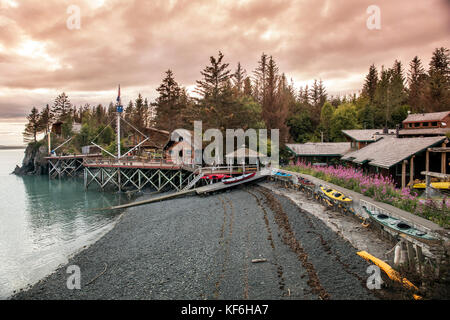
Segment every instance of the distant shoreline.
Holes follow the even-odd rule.
[[[22,149],[26,149],[26,146],[0,146],[0,150],[7,150]]]

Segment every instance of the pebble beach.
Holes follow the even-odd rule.
[[[356,300],[378,299],[374,292],[366,289],[367,269],[369,264],[355,254],[357,249],[320,219],[307,211],[290,199],[259,185],[251,185],[208,196],[191,196],[127,209],[113,229],[96,242],[69,259],[68,264],[60,267],[52,274],[27,289],[15,294],[11,299],[157,299],[168,300],[177,299],[200,300],[223,299],[249,299]],[[70,265],[79,266],[81,273],[81,289],[69,290],[66,285],[69,275],[66,268]]]

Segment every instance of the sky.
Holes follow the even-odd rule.
[[[370,65],[391,67],[395,59],[402,61],[405,68],[416,54],[427,68],[433,50],[437,47],[450,47],[450,0],[188,0],[44,0],[0,0],[0,145],[16,145],[22,143],[21,133],[26,116],[34,105],[39,108],[52,103],[59,93],[66,92],[74,105],[108,103],[117,97],[117,84],[121,84],[122,101],[134,100],[139,92],[152,101],[156,96],[156,90],[168,68],[172,70],[179,84],[193,91],[196,80],[201,79],[200,70],[208,64],[210,55],[216,56],[219,50],[225,55],[224,59],[233,70],[239,61],[251,76],[262,53],[273,56],[280,69],[298,87],[313,83],[313,79],[322,79],[331,95],[359,92]]]

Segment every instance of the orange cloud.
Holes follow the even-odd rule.
[[[262,51],[273,55],[282,71],[299,84],[318,78],[324,79],[330,93],[359,90],[370,64],[391,65],[396,58],[402,60],[405,66],[416,54],[427,64],[434,48],[440,46],[450,47],[448,1],[442,0],[374,0],[297,0],[274,0],[270,1],[248,0],[231,1],[227,0],[201,1],[184,0],[136,1],[100,0],[66,1],[56,0],[36,1],[16,1],[17,6],[0,7],[0,118],[23,117],[32,106],[52,102],[56,92],[66,91],[75,103],[107,103],[114,99],[114,91],[118,83],[122,84],[123,92],[133,99],[133,94],[140,92],[152,99],[166,68],[171,68],[175,73],[178,83],[191,87],[200,77],[200,71],[208,62],[208,57],[221,50],[233,68],[239,60],[250,75]],[[367,30],[367,7],[374,4],[381,8],[381,30]],[[81,29],[69,30],[65,24],[69,16],[66,9],[71,5],[79,5],[81,12]]]

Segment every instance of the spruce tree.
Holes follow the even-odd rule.
[[[391,105],[389,100],[390,98],[391,69],[386,69],[382,66],[380,78],[377,85],[377,89],[375,95],[375,103],[376,107],[375,112],[375,127],[380,128],[388,125],[390,120],[390,116],[392,111]]]
[[[226,88],[228,81],[231,77],[230,72],[231,72],[228,68],[229,64],[223,62],[224,55],[219,51],[217,59],[213,56],[210,57],[210,65],[206,67],[200,72],[204,79],[196,81],[197,85],[196,92],[202,96],[202,98],[207,100],[214,104],[217,103],[220,97]]]
[[[409,84],[408,93],[408,103],[413,113],[422,113],[426,111],[424,100],[425,89],[427,81],[427,76],[425,70],[422,65],[421,61],[416,55],[409,64],[410,68],[408,75],[408,86]]]
[[[366,77],[362,92],[362,94],[368,97],[369,98],[369,102],[372,103],[374,102],[377,87],[378,79],[378,73],[376,68],[374,64],[372,64],[369,69],[369,72]]]
[[[31,113],[27,116],[28,123],[26,125],[24,132],[23,131],[24,142],[37,142],[37,134],[39,134],[42,130],[38,108],[34,107],[31,109]]]
[[[450,71],[449,66],[450,64],[449,49],[443,47],[435,49],[429,65],[429,78],[427,92],[427,97],[428,111],[430,112],[447,111],[450,103]]]
[[[405,79],[403,73],[403,69],[402,65],[400,61],[395,60],[394,65],[390,71],[391,74],[389,86],[390,85],[389,95],[390,93],[389,101],[390,107],[392,111],[403,105],[405,105],[407,101],[407,95],[406,90],[404,85]]]
[[[242,68],[240,63],[239,61],[236,69],[233,75],[232,80],[233,78],[233,83],[235,90],[238,94],[239,97],[243,92],[244,86],[244,82],[246,78],[246,70]]]
[[[254,91],[254,96],[255,100],[259,102],[262,105],[266,104],[264,100],[266,96],[267,76],[267,70],[268,58],[267,54],[263,53],[262,54],[260,60],[258,61],[258,65],[254,72],[253,71],[254,77],[255,86]]]
[[[198,101],[201,113],[201,117],[206,125],[223,130],[228,127],[227,123],[233,115],[233,97],[230,78],[230,71],[228,68],[229,64],[223,62],[224,55],[220,51],[217,58],[210,56],[210,65],[206,66],[201,72],[203,79],[197,81],[196,91],[201,97]]]
[[[50,130],[50,128],[52,120],[52,116],[50,108],[48,104],[47,104],[41,112],[39,118],[39,125],[42,130],[44,130],[45,134],[47,134]]]
[[[179,109],[180,104],[179,103],[182,90],[174,78],[173,72],[170,69],[166,71],[166,75],[162,82],[160,86],[156,89],[159,94],[154,105],[156,115],[155,120],[156,125],[161,129],[171,131],[177,128],[178,124],[177,118],[180,114],[182,110]]]
[[[144,100],[141,94],[139,93],[137,98],[135,101],[135,106],[133,112],[132,123],[138,130],[142,132],[144,129],[146,124],[146,120],[148,113],[148,107],[145,106]]]
[[[72,105],[68,97],[64,92],[61,94],[55,99],[53,107],[51,111],[55,116],[57,120],[61,121],[65,121],[67,117],[72,115]]]

